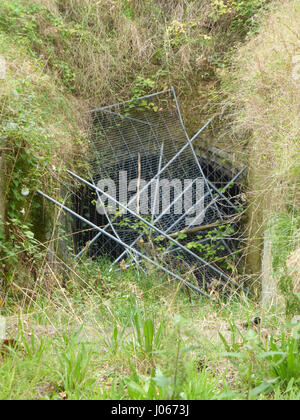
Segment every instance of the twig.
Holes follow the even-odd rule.
[[[210,224],[202,225],[191,228],[186,228],[168,235],[172,238],[176,238],[179,234],[192,234],[201,231],[209,229],[213,227],[216,227],[221,225],[233,223],[237,221],[240,217],[240,214],[237,215],[227,220],[219,221]],[[161,236],[158,236],[157,238],[158,240],[167,239]]]
[[[137,214],[140,215],[140,191],[141,173],[141,157],[139,151],[138,154],[138,172],[137,189]]]

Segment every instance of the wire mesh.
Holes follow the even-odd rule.
[[[116,187],[116,197],[120,203],[128,202],[128,194],[136,198],[130,208],[148,220],[153,220],[156,227],[162,231],[173,234],[191,226],[193,207],[200,199],[205,210],[202,218],[196,222],[200,225],[210,225],[226,219],[236,212],[236,208],[240,205],[237,198],[238,188],[235,184],[225,191],[221,191],[230,180],[220,167],[213,165],[200,157],[197,163],[190,147],[180,152],[187,142],[185,130],[181,123],[176,102],[171,90],[146,97],[94,110],[89,113],[90,123],[89,139],[90,143],[90,162],[92,182],[96,184],[102,179],[111,179]],[[201,232],[184,239],[182,243],[187,246],[189,241],[207,244],[215,251],[211,261],[201,263],[187,252],[169,244],[161,245],[157,240],[158,234],[151,229],[145,230],[145,226],[137,223],[135,217],[130,214],[122,214],[118,207],[119,215],[111,211],[112,203],[107,201],[109,215],[98,214],[96,203],[98,198],[94,191],[85,186],[78,189],[73,199],[73,206],[76,212],[84,216],[114,236],[113,230],[107,221],[109,217],[121,241],[154,258],[157,262],[191,278],[199,285],[213,282],[216,277],[220,278],[214,268],[220,269],[218,261],[225,256],[235,253],[235,243],[231,237],[223,237],[214,241],[208,237],[210,230]],[[100,255],[108,256],[113,261],[124,253],[124,248],[119,243],[100,233],[94,242],[96,233],[92,230],[85,230],[81,220],[76,219],[74,226],[75,240],[75,253],[88,248],[87,253],[94,258]],[[151,181],[173,158],[173,161],[162,173],[159,179],[160,187],[153,183],[143,191],[143,187]],[[172,181],[166,198],[162,183],[167,181]],[[200,198],[195,180],[202,180],[203,189]],[[194,251],[200,255],[206,249],[200,246]],[[146,236],[151,237],[142,242],[137,239]],[[153,207],[153,197],[157,195],[156,205]],[[137,194],[139,181],[141,194]],[[167,208],[168,202],[173,203]],[[219,189],[223,194],[217,194]]]

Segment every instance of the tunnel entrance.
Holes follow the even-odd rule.
[[[160,264],[173,269],[182,265],[181,273],[191,267],[196,281],[203,287],[228,271],[225,258],[233,259],[238,247],[239,229],[239,215],[242,206],[241,197],[241,176],[243,171],[225,168],[214,160],[195,153],[192,143],[208,124],[203,127],[192,139],[188,139],[182,120],[175,93],[171,90],[130,101],[90,111],[89,137],[90,143],[90,178],[94,186],[100,186],[98,191],[85,185],[75,189],[72,199],[72,204],[75,211],[96,225],[105,229],[112,237],[101,234],[96,235],[95,230],[89,228],[80,219],[75,219],[73,227],[74,246],[76,254],[86,252],[88,256],[95,259],[104,256],[113,262],[124,256],[129,255],[128,248],[141,251],[143,255],[151,255],[155,249],[156,259]],[[180,241],[177,248],[160,235],[159,232]],[[151,227],[147,229],[143,223],[153,224],[157,230],[150,234]],[[145,248],[145,237],[150,239],[152,250]],[[142,248],[138,241],[140,237],[144,243]],[[125,212],[120,206],[125,203]],[[130,204],[134,196],[134,206]],[[113,194],[116,202],[110,199]],[[109,192],[109,198],[104,195]]]

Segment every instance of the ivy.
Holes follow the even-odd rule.
[[[266,9],[271,0],[213,0],[213,10],[210,15],[214,22],[218,22],[219,20],[228,18],[230,23],[230,31],[238,33],[243,36],[250,33],[254,33],[258,27],[258,20],[256,19],[256,15],[262,8]]]
[[[19,218],[12,218],[5,222],[0,217],[0,271],[8,283],[9,281],[21,261],[24,269],[24,265],[33,273],[35,273],[37,265],[45,256],[45,252],[41,251],[38,241],[34,238],[34,234],[32,231],[32,225],[23,223]]]

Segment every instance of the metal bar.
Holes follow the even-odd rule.
[[[37,189],[37,193],[38,193],[50,201],[66,211],[75,217],[89,225],[96,230],[106,235],[106,236],[120,244],[120,245],[130,249],[130,246],[115,237],[102,229],[88,220],[84,218],[64,205],[60,203],[54,199],[45,194],[41,191]],[[133,249],[130,250],[147,261],[161,270],[180,281],[187,286],[208,298],[212,298],[201,290],[185,280],[176,274],[170,271],[149,258],[138,251]]]
[[[204,180],[205,180],[207,188],[210,193],[212,201],[211,203],[214,204],[214,208],[215,208],[218,214],[220,219],[223,220],[223,217],[216,203],[217,202],[213,200],[213,196],[210,187],[216,190],[220,196],[228,202],[235,210],[236,211],[238,211],[237,207],[235,206],[220,192],[218,190],[204,175],[202,168],[199,162],[199,160],[196,154],[193,146],[190,142],[190,140],[185,128],[182,117],[179,105],[173,85],[171,88],[173,96],[175,100],[176,105],[180,121],[186,137],[190,145],[190,147],[196,163]],[[226,242],[222,239],[222,243],[226,248],[229,253],[231,253],[231,250]]]
[[[236,211],[238,211],[238,209],[226,196],[225,197],[223,193],[219,191],[217,187],[211,182],[208,179],[207,181],[208,183],[211,188],[220,196]]]
[[[105,215],[112,230],[116,237],[120,240],[122,240],[121,239],[118,234],[118,233],[115,229],[106,210],[104,205],[103,208]],[[98,199],[101,204],[103,204],[103,203],[99,194],[98,190],[96,190],[96,192]],[[132,256],[138,267],[138,261],[133,254]],[[96,186],[92,177],[91,178],[92,182],[95,187],[97,187]]]
[[[79,176],[68,170],[67,169],[67,173],[68,173],[75,178],[90,187],[99,191],[108,198],[130,213],[131,214],[146,225],[153,229],[158,233],[163,236],[167,239],[172,242],[177,246],[178,246],[183,250],[188,253],[199,261],[206,266],[208,266],[215,272],[222,277],[229,281],[230,281],[230,278],[215,267],[208,263],[190,250],[185,247],[184,246],[161,230],[156,227],[146,220],[137,214],[129,208],[121,203],[113,197],[99,188],[94,186],[90,183]]]
[[[194,150],[193,146],[190,142],[190,140],[185,128],[182,117],[179,105],[175,91],[173,85],[171,88],[172,92],[176,105],[177,110],[179,117],[179,119],[186,137],[193,155],[196,163],[201,174],[201,175],[205,181],[208,190],[211,196],[212,201],[213,197],[211,191],[209,187],[209,180],[205,177],[201,166],[199,162],[199,160]],[[214,206],[221,220],[223,220],[221,213],[216,205]]]
[[[235,181],[246,169],[248,167],[245,167],[235,175],[230,182],[228,182],[224,188],[224,191],[229,187],[231,183]],[[185,214],[184,214],[166,230],[166,234],[167,233],[184,217],[185,217]],[[233,284],[239,287],[241,286],[236,282],[233,279],[229,278],[229,281]],[[208,203],[210,204],[204,209],[202,213],[207,211],[206,210],[212,205],[212,203]],[[169,249],[170,248],[167,248],[164,253],[164,255],[168,252],[170,252]],[[198,200],[192,208],[197,205],[197,203],[202,199]],[[223,239],[221,241],[224,245],[224,239]],[[249,291],[243,288],[244,291],[247,292]],[[189,225],[187,228],[188,228],[191,226]],[[213,199],[216,200],[217,200],[217,198]],[[231,250],[228,251],[231,253]]]
[[[246,170],[246,167],[245,167],[235,175],[230,182],[228,182],[224,188],[225,191],[230,185],[233,182]],[[178,222],[182,220],[182,218],[186,216],[186,213],[185,213],[168,228],[166,232],[167,232],[173,228]],[[199,201],[200,201],[204,198],[200,198],[202,199],[197,200],[197,202],[193,205],[191,209],[197,205]],[[209,205],[203,210],[205,211],[214,203],[210,202]],[[204,197],[205,198],[209,193],[210,192],[207,192]],[[218,198],[213,198],[214,201],[218,200],[216,199]],[[187,226],[190,227],[190,226],[191,225]]]
[[[171,85],[171,90],[174,98],[177,110],[180,122],[185,135],[188,140],[189,140],[189,137],[186,131],[183,121],[177,98],[174,87],[172,86]]]
[[[120,129],[118,128],[120,135],[123,140],[126,147],[128,151],[129,156],[132,156],[131,155],[124,137]],[[101,122],[99,121],[101,125],[106,138],[108,143],[111,147],[112,149],[113,154],[114,152],[110,142],[107,137],[106,132]],[[151,130],[158,143],[158,141],[157,137],[151,125],[149,122],[145,122],[150,128],[150,132]],[[90,245],[94,243],[101,235],[100,231],[98,234],[90,241]],[[79,258],[85,252],[85,248],[84,247],[75,257],[75,259]],[[143,144],[137,131],[134,125],[132,125],[135,132],[140,142],[141,146],[143,146]],[[117,116],[122,117],[122,115],[114,112],[108,111],[103,111]],[[140,122],[144,123],[144,122],[133,118],[128,117],[129,119],[140,123]],[[132,197],[132,202],[134,202],[135,197],[136,196]],[[105,231],[108,226],[107,224],[104,228],[105,229]]]
[[[146,99],[166,93],[171,91],[171,89],[167,89],[169,90],[161,91],[156,93],[143,96],[138,98],[132,99],[114,104],[112,105],[105,106],[100,108],[98,108],[88,111],[88,113],[91,113],[105,110],[111,108],[126,104],[132,102],[143,99]]]
[[[114,150],[110,142],[107,137],[106,131],[101,122],[100,120],[99,122],[101,126],[105,137],[112,150],[112,153],[115,154]],[[132,156],[125,140],[122,133],[118,127],[118,130],[121,136],[128,151],[128,155],[133,158],[133,156]],[[101,236],[101,232],[97,232],[99,233],[90,241],[90,245],[91,245]],[[81,257],[86,250],[86,248],[83,248],[75,257],[75,259],[77,259]],[[106,230],[109,225],[108,223],[104,228]],[[113,113],[111,114],[115,114],[117,113]],[[114,120],[115,122],[115,117]]]
[[[127,119],[150,126],[150,123],[149,123],[145,121],[141,120],[131,117],[114,112],[107,110],[103,110],[101,111],[106,112],[119,117],[122,119]]]
[[[238,211],[237,207],[229,200],[205,177],[204,176],[199,160],[196,154],[192,145],[190,145],[191,150],[193,154],[194,158],[201,173],[201,174],[204,178],[209,186],[217,192],[229,205],[235,209],[235,211]],[[188,142],[190,142],[190,140],[185,128],[182,117],[175,91],[173,87],[171,87],[171,90],[176,104],[177,112],[178,110],[179,119]],[[219,214],[219,216],[222,220],[221,212],[220,214],[219,209],[216,208]]]
[[[175,248],[168,250],[165,251],[164,254],[169,254],[177,251],[181,249],[178,247],[176,248]],[[197,241],[197,243],[202,243],[207,242],[211,240],[210,238],[207,238]],[[112,269],[112,266],[118,261],[116,259],[110,268],[109,271],[113,270]],[[132,263],[127,266],[134,266],[135,264],[134,262],[130,262]],[[136,241],[130,245],[131,246],[133,246],[136,242]],[[125,254],[127,253],[127,249],[126,252],[125,250],[123,254]],[[139,236],[138,241],[140,238]]]
[[[184,195],[193,184],[196,180],[197,179],[194,179],[176,198],[173,202],[169,204],[169,206],[164,209],[162,213],[159,214],[157,218],[153,221],[151,223],[155,224],[169,211],[171,207],[175,205],[178,200]],[[112,266],[125,256],[126,252],[125,250],[113,263]],[[131,246],[134,246],[143,236],[143,234],[142,234],[133,242],[132,242]],[[208,194],[207,192],[203,198],[200,199],[204,199]],[[185,217],[187,213],[184,213],[183,217],[184,216]],[[171,229],[167,229],[166,232],[167,232]]]
[[[245,171],[247,167],[245,167],[235,175],[230,182],[228,182],[224,188],[225,191],[233,181],[234,182],[244,171]],[[165,233],[167,233],[178,223],[185,217],[187,213],[184,213],[183,215],[170,226],[166,229]],[[112,266],[120,260],[126,253],[126,251],[125,251],[113,262]],[[193,180],[186,189],[185,188],[181,195],[177,197],[177,199],[183,194],[191,187],[195,180]],[[197,205],[199,201],[204,200],[205,198],[209,193],[208,191],[201,199],[197,200],[197,201],[192,208]],[[143,235],[142,233],[131,245],[132,248],[135,244],[136,244],[138,240],[140,240]],[[232,279],[228,278],[229,281],[236,286],[240,286],[239,284]],[[159,215],[157,219],[155,219],[154,224],[158,222],[160,218],[164,215],[164,212]],[[209,203],[209,205],[205,208],[201,214],[206,212],[207,210],[213,203]],[[175,201],[164,211],[168,211],[169,207],[175,204],[176,200]],[[167,248],[164,253],[164,255],[170,252]],[[113,268],[111,267],[110,271]],[[188,229],[190,226],[189,224]]]
[[[157,197],[159,190],[159,181],[160,177],[158,177],[157,180],[155,191],[153,204],[152,208],[152,212],[151,223],[153,223],[154,217],[154,212],[156,207]],[[158,168],[158,173],[160,172],[162,164],[164,149],[164,143],[162,143],[160,154],[160,156]]]
[[[159,172],[144,186],[140,192],[140,194],[147,188],[151,185],[153,181],[157,179],[178,157],[189,147],[189,144],[185,144],[176,154]],[[214,119],[212,118],[194,135],[190,141],[191,142],[193,142],[205,129],[211,122]],[[96,241],[101,235],[100,231],[90,242],[90,245]],[[83,250],[78,253],[75,257],[75,259],[79,258],[85,251],[86,249],[85,247]],[[132,204],[136,198],[136,194],[135,196],[133,196],[131,200],[129,200],[128,206]],[[104,228],[104,229],[108,227],[108,225]]]

